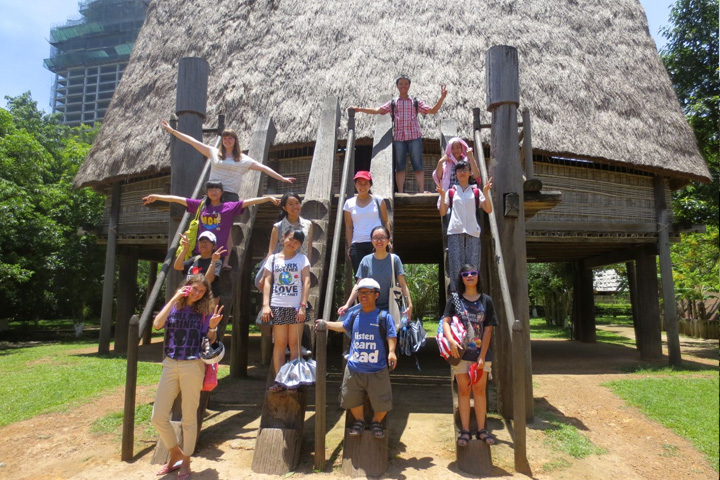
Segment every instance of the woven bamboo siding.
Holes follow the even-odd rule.
[[[640,228],[655,231],[655,208],[653,196],[652,176],[600,168],[596,165],[588,162],[572,162],[576,164],[547,163],[535,161],[535,175],[543,181],[543,190],[560,190],[563,194],[563,201],[553,209],[540,212],[527,223],[528,230],[534,230],[533,225],[541,226],[544,222],[563,223],[568,225],[568,229],[573,229],[572,224],[604,224],[603,231],[612,233],[614,224],[623,224],[636,225]],[[666,184],[666,201],[670,204],[670,191]]]
[[[288,177],[295,177],[296,181],[293,184],[278,182],[276,190],[278,194],[283,194],[287,192],[294,192],[300,194],[305,193],[312,161],[312,154],[309,156],[304,156],[293,158],[287,158],[278,160],[276,171],[282,175]],[[333,170],[332,190],[333,194],[339,193],[340,172],[342,160],[344,156],[344,152],[340,152],[336,154],[335,163]],[[268,177],[264,176],[262,182],[261,192],[267,192],[268,188]]]
[[[142,198],[152,193],[168,193],[170,176],[162,176],[124,184],[121,187],[120,211],[118,226],[118,242],[123,243],[144,243],[141,239],[158,239],[162,243],[166,242],[168,225],[168,211],[164,204],[158,204],[159,208],[150,208],[142,205]],[[106,237],[109,221],[109,216],[111,197],[106,195],[105,209],[101,226],[101,235]]]

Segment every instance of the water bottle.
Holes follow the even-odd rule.
[[[400,324],[403,330],[406,330],[408,322],[407,315],[403,313],[401,317],[401,319]]]

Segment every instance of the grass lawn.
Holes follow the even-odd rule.
[[[0,351],[0,427],[44,413],[69,409],[79,404],[88,402],[107,391],[125,385],[126,363],[125,358],[90,354],[72,353],[82,348],[97,346],[97,341],[77,341],[65,343],[26,345],[19,347],[10,346]],[[150,385],[158,382],[161,369],[160,364],[140,362],[138,366],[138,385]]]
[[[706,455],[714,469],[718,471],[719,449],[718,437],[719,408],[718,399],[720,394],[717,371],[700,377],[697,372],[685,371],[674,371],[667,368],[663,370],[639,372],[646,378],[635,378],[610,382],[606,385],[629,404],[641,410],[644,414],[691,441],[695,447]]]

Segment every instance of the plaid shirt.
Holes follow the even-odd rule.
[[[415,113],[413,98],[408,96],[407,98],[398,97],[395,101],[395,116],[393,137],[395,141],[407,141],[416,139],[422,136],[417,116]],[[431,108],[428,104],[421,100],[418,100],[418,113],[426,114]],[[379,108],[381,114],[388,114],[391,110],[391,100]]]

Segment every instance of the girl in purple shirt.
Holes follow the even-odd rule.
[[[242,212],[244,208],[254,205],[271,202],[276,206],[280,205],[280,200],[268,195],[239,201],[222,202],[223,188],[222,183],[210,181],[206,183],[207,200],[203,206],[199,219],[198,236],[205,231],[213,232],[217,240],[216,247],[222,247],[226,250],[222,256],[227,256],[230,250],[229,239],[234,217]],[[186,207],[188,212],[195,214],[203,200],[170,195],[152,194],[142,198],[144,205],[148,205],[156,201],[162,201],[181,204]]]
[[[203,275],[195,275],[183,283],[181,287],[153,320],[153,327],[157,330],[165,328],[164,352],[166,356],[162,363],[163,368],[155,399],[152,416],[152,422],[171,456],[168,461],[156,474],[165,475],[178,469],[178,479],[183,480],[190,477],[190,456],[194,451],[197,434],[197,412],[205,371],[205,363],[200,359],[201,341],[204,335],[212,342],[216,341],[217,327],[222,318],[222,307],[215,306],[209,283]],[[178,393],[182,394],[182,416],[183,444],[182,448],[178,445],[175,433],[170,423],[170,413]]]

